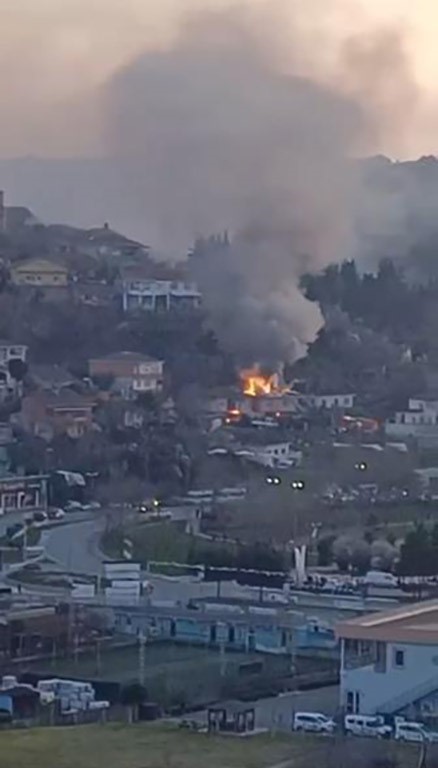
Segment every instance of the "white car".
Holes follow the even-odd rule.
[[[48,510],[48,516],[49,520],[60,520],[64,518],[66,514],[64,510],[60,508],[52,508]]]
[[[69,500],[66,505],[66,510],[82,510],[83,508],[81,503],[77,501],[71,500]]]
[[[347,735],[352,735],[364,737],[385,738],[389,738],[392,734],[392,728],[388,725],[385,724],[383,718],[379,716],[363,715],[345,715],[344,728]]]
[[[293,723],[293,730],[295,731],[321,733],[322,734],[330,734],[334,732],[336,725],[332,719],[320,713],[310,712],[298,712],[294,714]]]
[[[412,742],[429,742],[431,739],[429,734],[422,723],[406,721],[396,722],[395,731],[395,739],[399,741]]]

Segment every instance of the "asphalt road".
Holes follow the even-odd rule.
[[[76,517],[69,522],[47,530],[43,536],[47,555],[61,568],[70,573],[91,576],[102,575],[103,569],[102,565],[104,558],[99,548],[101,535],[108,521],[108,514],[99,513],[86,520]],[[217,583],[205,583],[197,581],[190,577],[182,577],[178,580],[155,575],[144,575],[154,586],[152,602],[181,602],[184,606],[190,599],[205,598],[215,598],[217,594]],[[361,602],[354,603],[349,599],[341,596],[302,593],[295,596],[296,602],[290,606],[308,617],[317,617],[321,620],[333,623],[354,614],[346,608],[354,607],[360,610]],[[259,589],[239,585],[234,582],[223,582],[221,586],[221,598],[259,599]],[[382,607],[381,602],[371,599],[365,603],[369,611]]]

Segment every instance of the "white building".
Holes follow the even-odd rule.
[[[17,359],[25,363],[27,358],[28,347],[24,345],[16,344],[6,341],[0,341],[0,389],[4,395],[10,390],[20,393],[22,387],[21,382],[17,383],[10,374],[9,369],[9,361]]]
[[[438,411],[428,407],[426,408],[417,408],[396,412],[393,417],[387,420],[385,424],[385,432],[388,436],[401,437],[418,437],[431,433],[438,432]]]
[[[434,398],[422,397],[418,397],[414,398],[409,398],[409,411],[414,411],[433,412],[438,413],[438,399]]]
[[[351,393],[345,394],[330,394],[312,395],[308,397],[309,401],[314,407],[328,409],[336,408],[348,409],[353,407],[354,405],[356,395]]]
[[[342,622],[335,629],[341,645],[341,671],[340,704],[345,711],[364,714],[403,714],[413,719],[425,719],[427,715],[438,714],[438,600],[433,600],[364,616]]]
[[[168,311],[174,309],[191,309],[199,307],[201,303],[201,296],[195,284],[181,281],[146,279],[138,277],[131,279],[123,280],[123,308],[125,312],[138,310],[155,311]]]
[[[302,459],[302,452],[295,449],[293,443],[270,434],[259,433],[241,442],[234,452],[236,456],[240,455],[248,460],[269,468],[292,466],[299,465]]]

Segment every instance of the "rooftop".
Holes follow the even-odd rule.
[[[31,368],[31,378],[37,383],[44,386],[63,386],[67,384],[71,384],[76,378],[66,369],[62,366],[57,364],[33,364]],[[2,346],[1,341],[0,346]]]
[[[56,262],[43,259],[33,258],[35,259],[29,259],[23,262],[14,264],[13,267],[13,271],[18,272],[24,271],[43,272],[54,272],[54,271],[66,273],[68,272],[66,267]]]
[[[430,645],[438,643],[438,599],[422,602],[366,615],[339,623],[336,627],[336,633],[338,637],[347,639],[368,640],[387,642],[401,642]]]
[[[158,359],[143,353],[128,351],[121,351],[108,354],[98,358],[91,358],[94,360],[118,361],[122,361],[126,360],[132,362],[159,362]]]

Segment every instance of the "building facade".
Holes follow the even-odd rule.
[[[56,435],[65,434],[74,439],[78,438],[91,429],[93,422],[93,412],[95,405],[95,401],[77,394],[71,390],[65,389],[58,393],[36,392],[23,398],[21,412],[17,417],[20,424],[27,431],[37,436],[50,440]]]
[[[195,284],[183,281],[143,279],[138,277],[134,279],[127,279],[123,281],[123,310],[127,312],[140,310],[149,311],[164,311],[190,309],[197,309],[201,304],[201,294]]]
[[[19,360],[25,364],[27,358],[28,346],[13,343],[8,341],[0,341],[0,395],[3,399],[9,392],[21,394],[21,383],[14,380],[9,371],[9,364],[11,360]]]
[[[68,270],[63,266],[47,260],[39,259],[32,259],[16,265],[11,269],[11,275],[12,281],[15,285],[20,286],[26,285],[36,287],[65,287],[68,283]]]
[[[48,501],[47,492],[47,481],[48,479],[46,475],[34,475],[36,476],[8,477],[0,479],[0,509],[5,513],[20,510],[29,510],[46,509]]]
[[[352,408],[354,405],[356,394],[348,393],[346,394],[325,394],[309,396],[309,401],[314,407],[318,408],[331,409],[335,408],[348,409]]]
[[[128,352],[127,351],[112,354],[102,358],[90,359],[89,364],[89,371],[90,377],[109,376],[114,378],[113,389],[128,399],[143,393],[158,393],[163,390],[164,362],[140,353]]]
[[[434,600],[365,616],[340,623],[335,630],[341,646],[341,672],[340,705],[347,712],[366,714],[403,714],[412,718],[438,715],[438,601]]]

